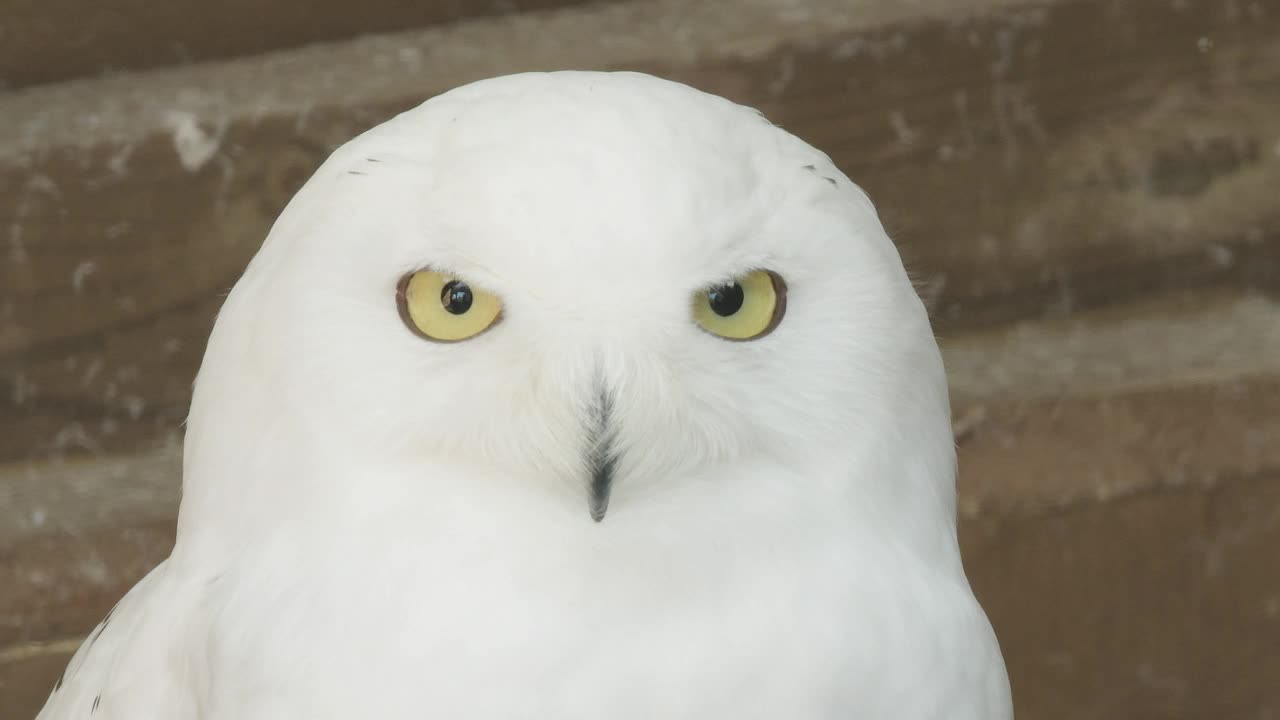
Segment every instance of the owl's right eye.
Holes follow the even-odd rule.
[[[456,342],[475,337],[491,327],[501,318],[502,302],[496,295],[475,287],[458,278],[432,270],[420,270],[403,276],[397,287],[397,304],[402,319],[409,328],[426,339],[441,342]]]
[[[754,340],[769,334],[781,321],[786,309],[786,285],[780,276],[768,270],[754,270],[730,282],[706,288],[694,294],[692,301],[693,318],[700,327],[710,333],[724,339],[738,341]]]

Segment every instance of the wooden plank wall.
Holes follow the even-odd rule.
[[[3,0],[0,11],[0,88],[24,87],[110,73],[208,61],[283,49],[323,41],[337,41],[368,33],[378,33],[578,4],[583,0],[365,0],[358,3],[297,0],[226,0],[212,4],[193,0],[117,0],[89,3],[72,0]]]
[[[167,553],[176,503],[181,423],[213,314],[287,199],[338,142],[450,86],[506,71],[576,67],[639,69],[686,82],[748,104],[822,149],[870,193],[933,309],[951,375],[961,464],[962,537],[967,565],[1006,649],[1020,718],[1264,718],[1280,713],[1280,576],[1274,550],[1280,540],[1280,6],[1275,0],[968,0],[895,3],[648,0],[528,12],[205,64],[78,80],[0,94],[0,399],[0,706],[35,708],[76,640],[138,576]]]

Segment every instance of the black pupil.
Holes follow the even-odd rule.
[[[741,309],[744,301],[744,294],[740,284],[734,283],[715,287],[708,291],[708,298],[711,309],[719,316],[726,317],[733,315]]]
[[[463,282],[455,280],[447,283],[443,288],[441,296],[442,305],[450,313],[456,315],[463,315],[471,308],[473,301],[473,295],[468,285]]]

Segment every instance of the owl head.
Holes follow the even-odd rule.
[[[290,203],[224,304],[199,375],[189,423],[182,533],[195,533],[215,514],[250,528],[280,502],[324,504],[335,512],[365,495],[395,506],[447,501],[493,513],[548,512],[605,529],[618,518],[661,514],[686,505],[705,518],[734,503],[796,501],[865,507],[865,516],[904,525],[953,516],[953,455],[944,373],[925,311],[868,197],[821,153],[747,108],[677,83],[635,73],[558,72],[517,75],[482,81],[445,93],[365,133],[336,151]]]

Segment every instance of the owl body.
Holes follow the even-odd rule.
[[[602,541],[592,520],[525,503],[478,517],[424,501],[421,527],[376,522],[381,508],[366,508],[371,524],[341,532],[338,517],[353,508],[333,508],[335,526],[306,539],[281,536],[263,542],[231,572],[184,577],[172,560],[155,571],[154,591],[136,599],[145,617],[161,605],[187,606],[162,639],[150,680],[168,677],[192,694],[153,698],[150,684],[101,687],[101,717],[183,717],[219,719],[380,717],[570,718],[847,717],[852,707],[871,718],[998,718],[1007,699],[997,648],[981,610],[952,568],[931,566],[859,529],[839,498],[807,499],[773,486],[774,504],[729,509],[709,490],[691,516],[675,517],[659,504],[606,519],[622,527]],[[732,483],[797,484],[794,471],[765,467],[733,473]],[[114,653],[118,663],[137,662],[149,651],[122,638]],[[782,526],[778,514],[803,507],[810,522]],[[198,663],[198,681],[169,660],[180,656]],[[93,684],[86,667],[58,692]],[[106,648],[121,617],[114,617],[99,640]],[[490,498],[483,507],[500,508],[511,498]],[[188,715],[170,715],[176,700]]]
[[[174,554],[134,589],[80,650],[40,718],[588,718],[862,718],[994,720],[1010,717],[1007,679],[994,635],[964,576],[955,535],[954,454],[944,373],[926,314],[867,198],[820,153],[744,108],[674,83],[631,73],[551,73],[497,78],[445,93],[336,151],[287,208],[219,315],[195,389],[184,458],[184,493]]]

